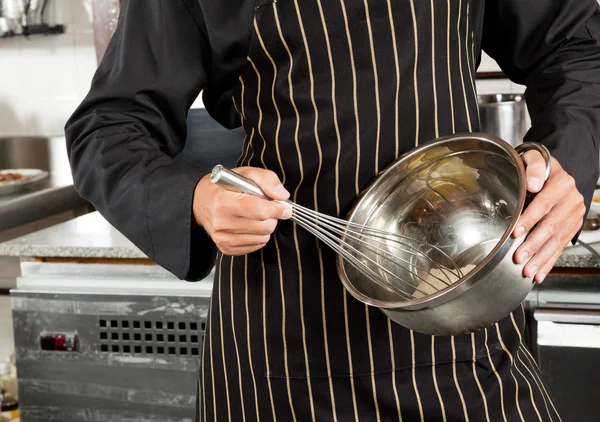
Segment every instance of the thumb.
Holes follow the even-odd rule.
[[[526,166],[527,188],[528,192],[536,193],[541,190],[545,181],[546,164],[541,154],[536,151],[528,151],[522,156]]]
[[[290,197],[290,193],[285,189],[276,173],[272,171],[254,167],[243,167],[234,169],[234,171],[251,180],[254,182],[264,191],[265,195],[274,200],[286,200]]]

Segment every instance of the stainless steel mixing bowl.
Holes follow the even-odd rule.
[[[524,276],[523,266],[514,262],[513,255],[526,236],[514,240],[511,234],[527,202],[525,167],[519,155],[532,148],[541,152],[547,163],[547,178],[550,171],[550,155],[545,147],[534,143],[523,143],[515,149],[500,139],[485,134],[471,133],[440,138],[424,144],[396,160],[365,189],[347,216],[348,221],[426,241],[442,250],[461,267],[475,266],[472,270],[449,286],[424,297],[407,300],[375,284],[340,257],[337,262],[339,275],[346,289],[358,300],[380,309],[395,322],[415,331],[435,335],[454,335],[468,333],[491,325],[505,317],[521,303],[533,287],[533,280]],[[417,292],[417,287],[434,267],[425,268],[414,264],[414,254],[407,253],[405,257],[409,265],[389,269],[413,285],[411,293]],[[379,264],[390,267],[383,257],[355,241],[354,245]],[[443,263],[443,256],[437,256],[438,260]]]

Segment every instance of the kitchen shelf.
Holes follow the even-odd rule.
[[[24,37],[28,37],[34,35],[50,35],[63,34],[65,31],[65,25],[58,25],[50,26],[46,24],[42,24],[40,25],[35,25],[23,28],[23,33],[16,34],[10,32],[0,36],[0,38]]]

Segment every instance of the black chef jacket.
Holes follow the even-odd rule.
[[[420,143],[447,134],[479,130],[474,75],[483,49],[496,60],[511,80],[527,85],[526,97],[533,126],[524,140],[543,142],[572,176],[589,205],[598,175],[598,138],[600,134],[600,14],[595,0],[367,0],[131,1],[124,1],[118,27],[93,81],[90,92],[65,126],[76,189],[147,255],[178,276],[193,281],[204,277],[215,263],[216,249],[204,231],[193,223],[192,206],[195,184],[210,170],[176,158],[186,139],[186,112],[201,90],[207,111],[226,128],[243,126],[246,132],[238,164],[269,168],[277,173],[298,203],[334,215],[343,215],[363,188],[385,165]],[[519,311],[490,328],[468,335],[442,339],[407,331],[347,295],[336,278],[333,253],[290,222],[282,222],[264,250],[244,257],[217,256],[217,273],[205,339],[200,385],[199,416],[204,420],[366,420],[458,418],[462,420],[558,420],[554,407],[521,340],[524,319]]]

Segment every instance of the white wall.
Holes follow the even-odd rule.
[[[52,0],[50,4],[49,23],[65,24],[66,28],[65,34],[46,36],[36,35],[29,38],[19,37],[0,40],[0,136],[25,135],[62,135],[65,122],[87,92],[96,64],[92,27],[82,0]]]

